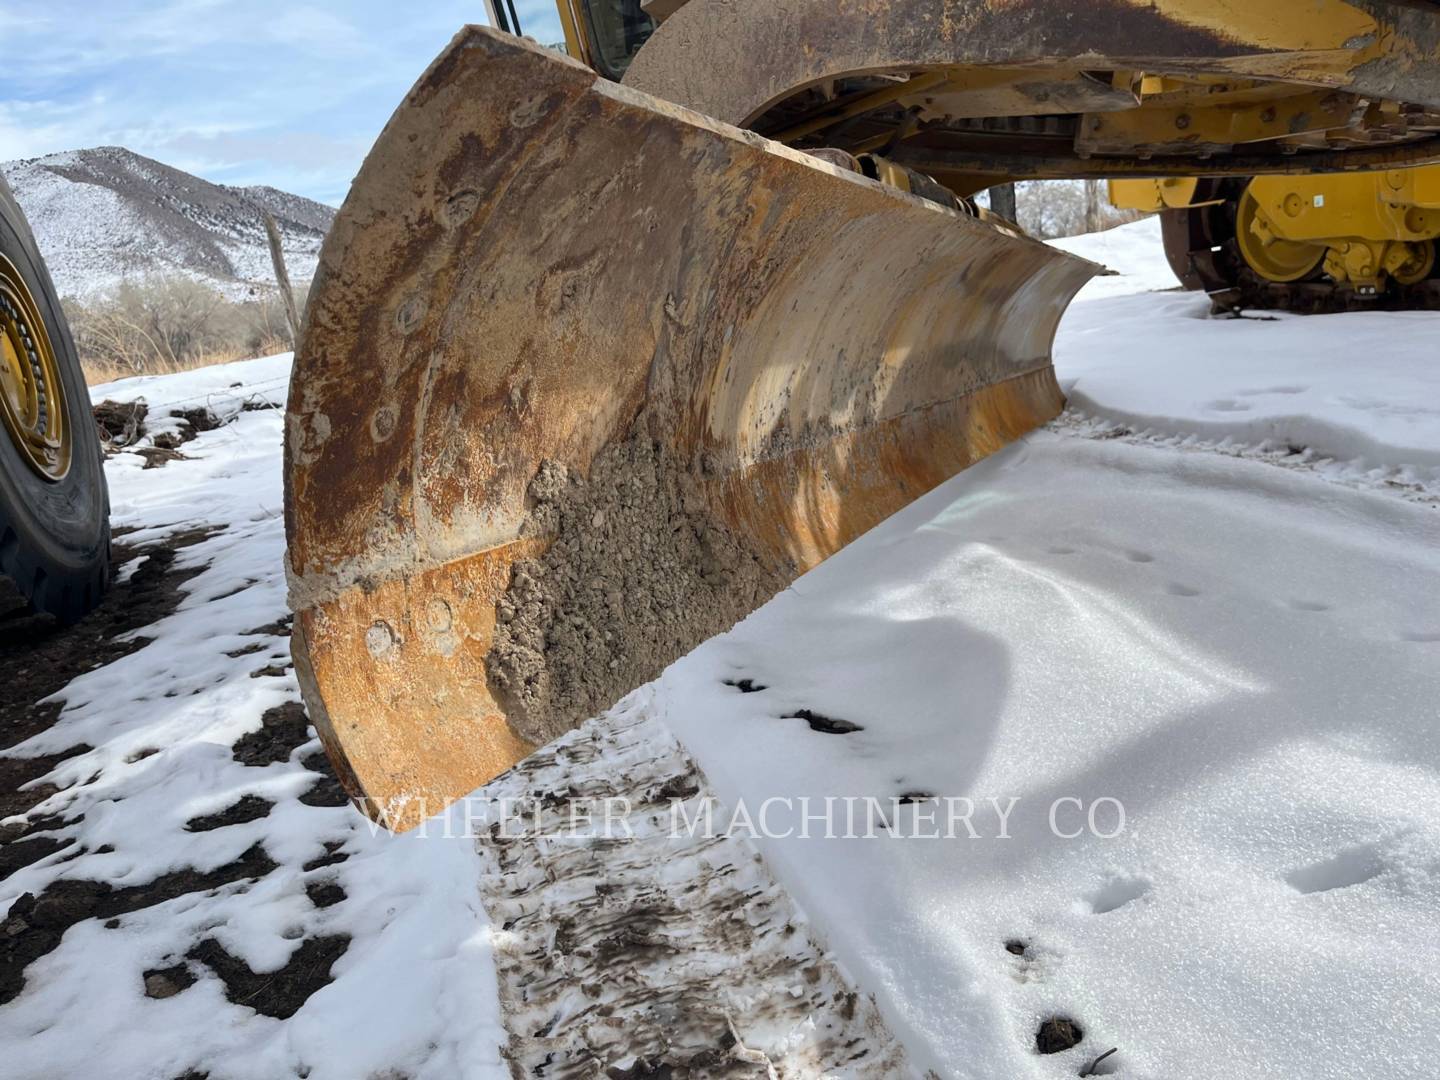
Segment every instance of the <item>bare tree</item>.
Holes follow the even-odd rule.
[[[1016,186],[1013,182],[994,186],[988,189],[990,209],[1000,217],[1008,221],[1018,223],[1018,217],[1016,197]]]
[[[1085,231],[1088,233],[1100,231],[1102,219],[1101,206],[1100,180],[1084,180],[1085,204]]]
[[[292,345],[298,344],[300,331],[300,320],[284,257],[281,234],[273,216],[267,212],[263,215],[274,272],[290,330]]]
[[[291,345],[291,329],[283,301],[273,293],[243,302],[232,301],[211,288],[188,278],[179,277],[123,283],[106,295],[83,300],[67,299],[64,306],[82,363],[104,376],[175,371],[212,363],[283,352]]]

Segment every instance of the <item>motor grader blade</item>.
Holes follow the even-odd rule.
[[[286,439],[286,511],[296,664],[312,719],[346,786],[380,822],[405,829],[611,703],[908,502],[1058,413],[1063,403],[1049,360],[1054,330],[1071,297],[1100,268],[1001,229],[597,77],[573,60],[474,26],[456,38],[400,105],[361,170],[323,250],[293,371]]]

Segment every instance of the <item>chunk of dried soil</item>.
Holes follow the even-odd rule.
[[[1046,1055],[1058,1053],[1071,1049],[1083,1040],[1084,1032],[1080,1025],[1070,1017],[1054,1016],[1043,1021],[1036,1033],[1036,1047],[1039,1053]]]
[[[540,558],[516,563],[509,588],[497,606],[497,626],[486,666],[491,687],[517,734],[540,745],[604,710],[629,691],[655,678],[667,665],[709,637],[726,630],[785,585],[792,575],[770,564],[709,512],[697,471],[669,457],[648,437],[637,437],[603,451],[594,461],[587,480],[555,462],[544,462],[530,484],[529,534],[556,538]]]

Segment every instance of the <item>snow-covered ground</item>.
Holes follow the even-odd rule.
[[[224,527],[211,538],[181,550],[176,568],[204,567],[173,614],[142,631],[153,643],[71,682],[61,722],[10,752],[40,756],[83,744],[95,748],[63,762],[49,779],[63,790],[32,811],[76,821],[59,832],[78,844],[0,881],[0,911],[58,878],[100,880],[124,889],[185,868],[208,872],[233,863],[258,842],[276,866],[251,886],[242,881],[123,914],[114,928],[90,918],[68,929],[60,947],[29,966],[23,995],[0,1009],[0,1077],[172,1078],[192,1070],[219,1079],[237,1077],[499,1076],[501,1042],[486,925],[475,894],[479,859],[465,840],[378,835],[350,806],[313,806],[301,801],[318,778],[302,762],[320,749],[313,737],[274,763],[242,764],[231,750],[237,739],[260,730],[265,711],[300,699],[280,621],[286,616],[280,456],[284,399],[291,357],[286,355],[91,388],[94,401],[147,399],[154,433],[179,427],[168,411],[204,407],[230,422],[183,445],[187,459],[145,471],[141,457],[122,453],[107,462],[114,526],[127,545],[144,545],[198,525]],[[331,970],[337,978],[284,1020],[229,1002],[219,980],[191,959],[198,983],[171,997],[149,998],[143,972],[182,966],[195,943],[210,937],[260,975],[281,968],[302,943],[342,935],[352,939]],[[261,819],[192,832],[186,822],[232,807],[249,795],[274,804]],[[336,884],[346,896],[337,903],[318,890]]]
[[[1205,299],[1175,291],[1152,221],[1064,244],[1123,272],[1090,287],[1064,321],[1055,358],[1073,405],[1064,418],[922,498],[632,697],[680,739],[726,802],[911,796],[874,839],[759,838],[768,865],[907,1047],[912,1063],[944,1077],[1059,1080],[1116,1046],[1097,1073],[1141,1080],[1440,1076],[1433,1010],[1440,992],[1440,523],[1440,317],[1425,313],[1210,320]],[[35,813],[61,813],[79,844],[0,881],[0,910],[60,877],[139,885],[169,870],[227,865],[258,841],[276,865],[258,880],[71,927],[57,948],[28,967],[26,991],[0,1011],[5,1077],[64,1077],[100,1075],[173,1077],[192,1067],[213,1077],[505,1077],[490,928],[478,904],[478,856],[463,839],[376,836],[350,808],[306,805],[313,740],[263,768],[236,762],[230,746],[275,705],[298,700],[292,672],[250,677],[287,654],[283,636],[251,633],[284,615],[278,411],[237,411],[257,395],[280,399],[288,358],[96,388],[96,398],[145,395],[155,412],[199,402],[234,421],[181,447],[188,458],[148,472],[133,454],[109,462],[115,518],[133,545],[203,523],[227,527],[179,556],[202,571],[144,648],[74,680],[61,722],[18,750],[36,755],[88,743],[52,777],[63,790]],[[212,936],[259,975],[282,967],[300,942],[349,934],[329,984],[283,1021],[230,1001],[206,966],[190,960],[198,982],[169,998],[147,998],[141,972],[180,963],[197,940]],[[184,826],[251,793],[274,803],[266,818],[196,833]],[[1085,1028],[1079,1047],[1044,1057],[1034,1051],[1039,1021],[1060,1014]],[[861,726],[840,736],[780,717],[803,708]],[[321,909],[305,890],[320,878],[341,885],[346,898]],[[338,840],[347,861],[305,871]],[[950,817],[969,798],[976,839]],[[749,694],[724,684],[744,677],[767,689]],[[769,824],[784,832],[788,805],[776,803]]]

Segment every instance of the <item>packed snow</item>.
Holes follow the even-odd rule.
[[[1139,221],[1123,225],[1098,233],[1056,239],[1048,242],[1053,246],[1097,263],[1111,270],[1111,274],[1097,277],[1087,284],[1078,297],[1081,301],[1116,296],[1131,295],[1139,292],[1176,289],[1180,287],[1168,263],[1162,243],[1159,217],[1148,217]]]
[[[1432,1078],[1440,1072],[1432,1004],[1440,998],[1440,480],[1436,314],[1210,319],[1205,299],[1177,291],[1150,220],[1063,245],[1120,270],[1085,292],[1062,324],[1055,360],[1073,404],[1065,416],[914,503],[631,697],[682,741],[723,801],[755,812],[771,798],[770,829],[799,828],[798,799],[880,799],[884,824],[867,840],[758,836],[768,866],[924,1070],[974,1080],[1072,1077],[1113,1047],[1095,1073],[1134,1080]],[[83,921],[27,972],[28,988],[0,1013],[7,1077],[92,1075],[99,1045],[112,1075],[172,1077],[192,1067],[216,1077],[505,1076],[490,927],[479,904],[477,853],[439,828],[399,838],[376,835],[353,809],[303,805],[314,741],[264,769],[237,764],[229,747],[274,704],[298,699],[293,673],[251,678],[261,662],[286,662],[285,638],[261,635],[265,651],[229,658],[284,613],[279,411],[241,409],[283,395],[288,356],[95,389],[96,398],[143,395],[153,406],[200,401],[231,422],[181,447],[187,458],[150,471],[131,453],[108,462],[115,519],[137,544],[206,523],[226,528],[180,555],[203,570],[174,614],[143,632],[153,643],[72,683],[60,723],[18,751],[35,755],[85,742],[95,749],[60,764],[50,804],[85,851],[47,857],[0,883],[0,910],[59,877],[141,883],[171,868],[220,866],[260,841],[277,866],[252,887],[226,886],[123,916],[118,930]],[[173,963],[206,934],[262,972],[281,967],[301,939],[350,934],[332,981],[285,1021],[228,1001],[213,975],[167,999],[146,998],[140,972]],[[256,793],[275,803],[267,818],[190,833],[184,822]],[[1036,1027],[1057,1015],[1084,1028],[1078,1047],[1037,1055]],[[306,901],[306,882],[333,876],[347,897],[321,910]],[[804,709],[860,727],[834,734],[784,716]],[[302,871],[338,839],[348,860]]]

